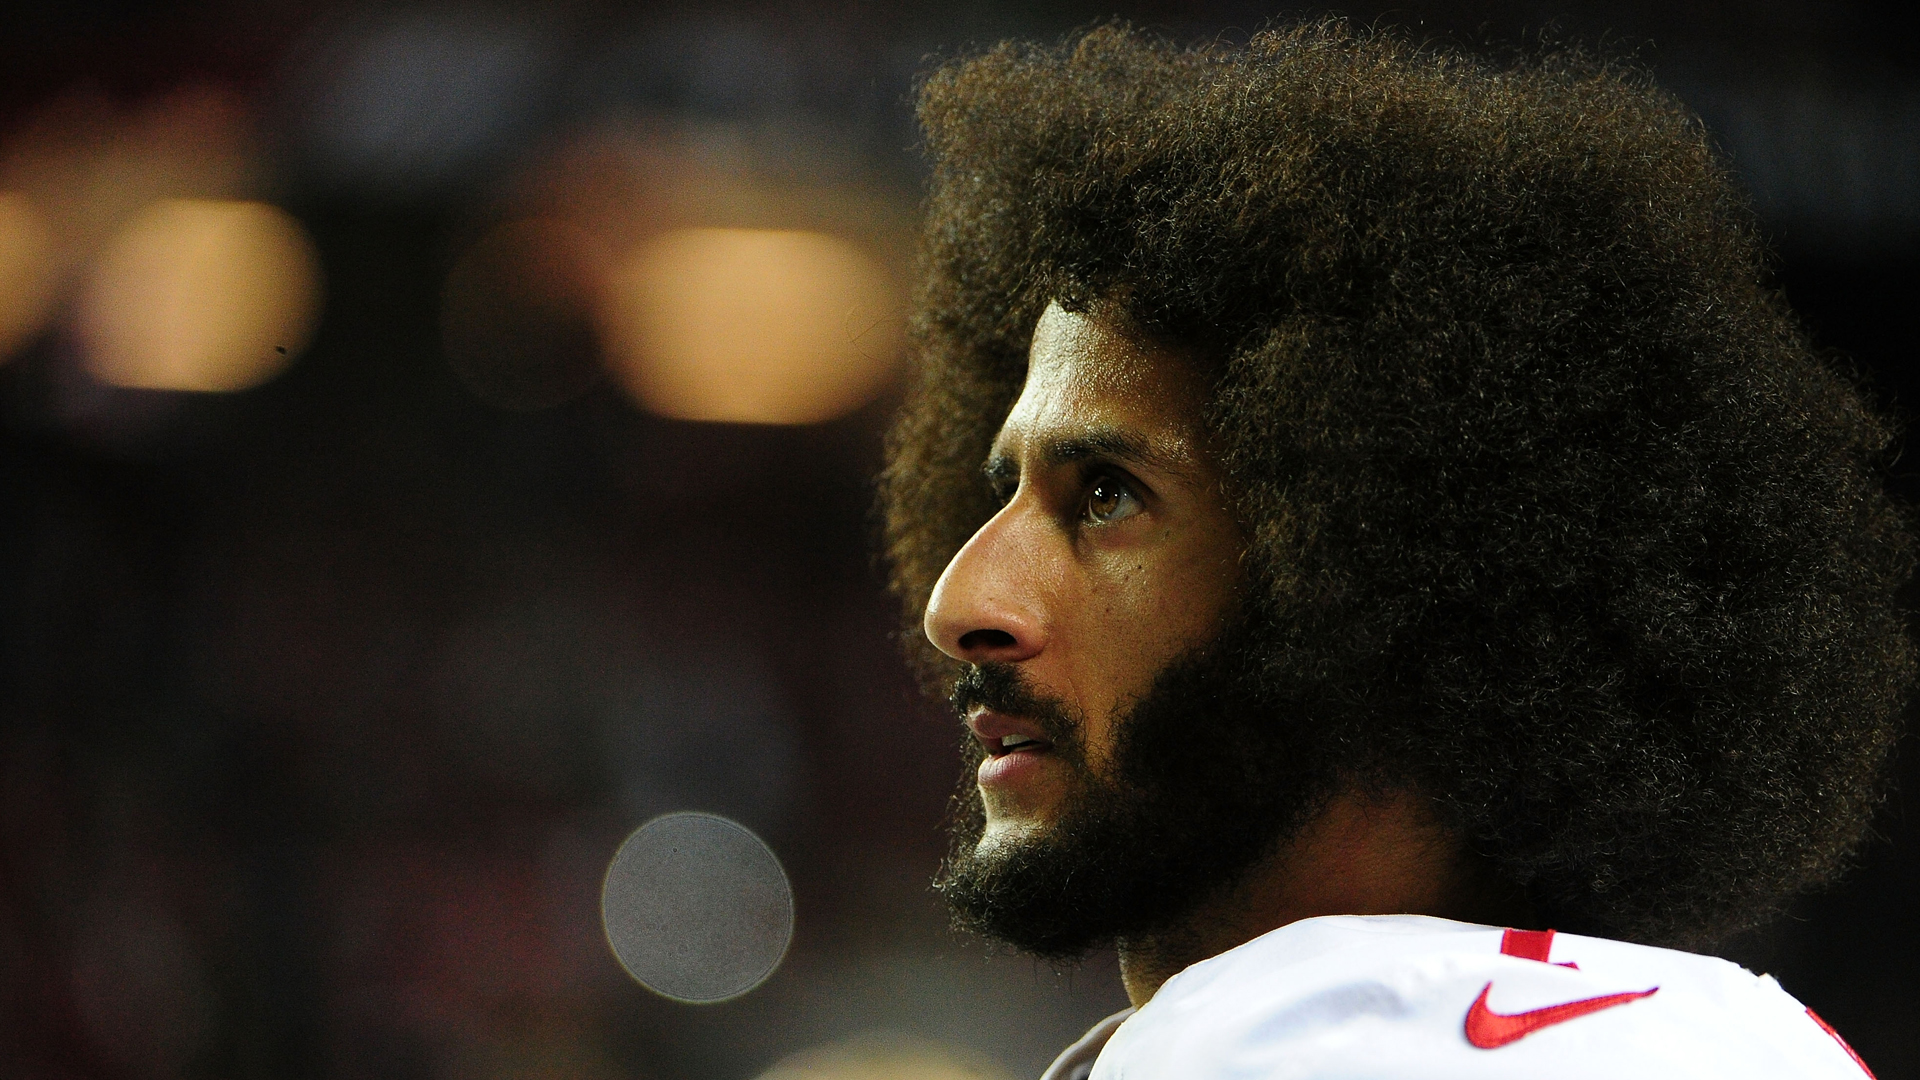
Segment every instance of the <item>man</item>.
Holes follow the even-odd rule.
[[[891,439],[883,495],[894,584],[931,648],[921,657],[970,730],[952,853],[938,885],[964,924],[1051,959],[1114,942],[1134,1011],[1108,1020],[1056,1064],[1049,1077],[1483,1076],[1858,1076],[1846,1045],[1769,980],[1685,951],[1758,923],[1841,866],[1867,825],[1915,661],[1893,595],[1912,566],[1911,541],[1873,471],[1891,436],[1846,379],[1820,360],[1771,286],[1753,226],[1696,119],[1637,75],[1565,55],[1500,69],[1327,23],[1259,36],[1248,47],[1181,50],[1111,26],[1057,50],[1009,45],[936,71],[920,95],[933,172],[917,333],[921,375]]]

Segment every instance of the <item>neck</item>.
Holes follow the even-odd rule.
[[[1522,897],[1492,878],[1487,867],[1437,821],[1426,799],[1407,792],[1381,797],[1349,792],[1335,798],[1298,836],[1262,861],[1234,887],[1207,901],[1167,931],[1122,940],[1119,952],[1123,983],[1134,1006],[1144,1005],[1167,979],[1187,967],[1299,919],[1325,915],[1421,914],[1502,925],[1525,925],[1532,920]]]

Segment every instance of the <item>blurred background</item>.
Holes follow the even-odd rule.
[[[1110,956],[1059,972],[950,934],[930,894],[958,732],[902,671],[872,550],[871,483],[896,383],[919,181],[910,87],[929,60],[1012,35],[1048,38],[1116,13],[1182,38],[1243,37],[1267,20],[1322,10],[1225,2],[884,5],[847,0],[739,4],[382,4],[71,1],[10,10],[0,25],[0,1073],[21,1078],[1025,1078],[1122,998]],[[1920,399],[1920,17],[1892,0],[1459,2],[1347,5],[1343,13],[1469,47],[1512,48],[1547,31],[1635,55],[1703,114],[1753,192],[1790,294],[1822,343],[1849,358],[1902,416]],[[785,860],[800,914],[788,961],[762,989],[729,1004],[691,1008],[655,997],[625,978],[601,938],[597,895],[608,859],[631,828],[667,809],[715,810],[754,827]],[[1779,979],[1846,1033],[1883,1080],[1920,1080],[1920,825],[1896,795],[1853,876],[1727,953]]]

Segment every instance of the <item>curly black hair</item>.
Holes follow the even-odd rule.
[[[1896,595],[1915,559],[1903,517],[1877,475],[1893,435],[1847,375],[1818,353],[1771,281],[1757,226],[1697,118],[1633,68],[1564,51],[1499,66],[1329,20],[1263,32],[1244,46],[1179,47],[1116,24],[1051,47],[1009,43],[934,70],[918,96],[932,172],[914,331],[918,376],[890,438],[881,498],[893,586],[915,624],[945,563],[997,507],[980,465],[1023,380],[1032,327],[1049,301],[1080,310],[1115,303],[1136,323],[1211,358],[1210,423],[1251,548],[1249,599],[1268,611],[1263,680],[1280,715],[1333,732],[1356,774],[1429,793],[1444,820],[1557,926],[1651,943],[1694,947],[1765,920],[1795,893],[1831,878],[1862,839],[1916,664]],[[920,661],[942,679],[954,672],[928,650]]]

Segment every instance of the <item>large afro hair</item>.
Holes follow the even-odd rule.
[[[1698,119],[1632,68],[1561,52],[1500,66],[1328,21],[1265,32],[1243,46],[1178,47],[1122,26],[1102,26],[1054,48],[1010,43],[936,69],[918,97],[932,173],[915,321],[917,378],[891,436],[881,495],[893,586],[916,624],[942,567],[997,507],[981,463],[1023,380],[1031,329],[1049,301],[1082,310],[1113,304],[1135,323],[1209,359],[1210,423],[1248,536],[1249,597],[1271,627],[1262,675],[1276,722],[1320,725],[1355,776],[1425,792],[1446,821],[1553,925],[1651,943],[1695,946],[1759,922],[1842,866],[1869,825],[1915,660],[1896,597],[1913,564],[1908,531],[1876,474],[1892,436],[1847,375],[1817,352],[1773,285],[1754,222]]]

